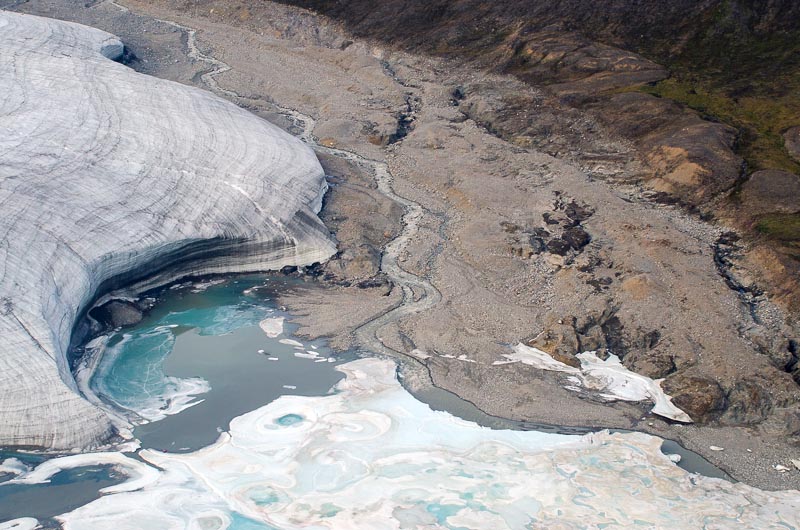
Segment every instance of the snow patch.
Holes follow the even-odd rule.
[[[595,392],[605,399],[629,401],[651,401],[654,405],[652,413],[680,422],[689,423],[693,421],[685,412],[672,404],[671,399],[660,387],[661,380],[655,380],[628,370],[616,355],[610,354],[606,360],[599,359],[595,352],[584,352],[577,355],[581,364],[580,368],[572,367],[555,359],[542,350],[519,343],[513,349],[513,353],[504,355],[507,361],[495,361],[494,365],[518,362],[540,369],[571,374],[568,378],[570,384],[565,387],[571,390],[582,388]]]

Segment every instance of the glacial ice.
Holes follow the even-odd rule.
[[[200,378],[179,378],[165,375],[161,366],[174,347],[175,337],[171,326],[159,326],[144,332],[125,333],[120,341],[113,345],[106,345],[97,355],[101,355],[100,361],[92,377],[89,387],[95,393],[148,421],[157,421],[182,411],[201,402],[196,397],[208,392],[210,388],[208,382]]]
[[[0,171],[3,241],[0,247],[0,424],[0,445],[29,445],[58,449],[93,446],[112,433],[111,421],[101,409],[80,396],[65,356],[76,320],[96,296],[125,285],[155,286],[185,275],[279,269],[286,265],[303,265],[327,259],[336,250],[328,232],[316,216],[326,187],[323,171],[312,151],[298,140],[244,110],[205,91],[143,75],[111,60],[121,57],[124,45],[113,35],[77,24],[0,11],[0,152],[4,153]]]
[[[67,530],[134,529],[235,529],[246,520],[249,528],[290,529],[368,528],[373,529],[447,528],[452,529],[585,528],[590,521],[593,527],[736,528],[800,527],[800,496],[797,491],[766,492],[744,485],[690,474],[674,465],[660,450],[662,440],[641,433],[571,436],[529,431],[492,430],[431,409],[408,394],[397,381],[395,364],[387,360],[361,359],[337,367],[347,375],[329,395],[319,397],[285,396],[259,409],[234,419],[215,444],[187,455],[141,450],[142,462],[121,456],[119,468],[131,470],[135,481],[150,480],[139,466],[157,466],[158,477],[137,490],[108,494],[59,518]],[[122,490],[133,490],[130,482],[118,486]],[[89,464],[94,455],[80,455]],[[109,457],[95,454],[100,462]],[[50,469],[61,466],[56,459]]]
[[[497,361],[492,364],[498,365],[519,362],[544,370],[562,372],[569,374],[568,380],[571,384],[566,387],[577,391],[583,388],[596,392],[602,397],[613,400],[634,401],[651,401],[654,405],[652,413],[680,422],[692,423],[690,416],[672,403],[671,398],[660,388],[660,380],[655,380],[631,371],[624,367],[617,356],[610,354],[606,360],[599,359],[595,352],[584,352],[577,355],[581,363],[581,368],[572,367],[561,362],[539,349],[519,343],[513,349],[513,353],[504,355],[507,361]]]

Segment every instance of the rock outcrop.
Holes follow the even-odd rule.
[[[136,73],[113,60],[123,56],[123,44],[111,34],[76,24],[0,11],[0,200],[2,204],[0,266],[0,446],[37,446],[55,450],[96,445],[114,433],[108,417],[80,396],[69,368],[67,352],[76,320],[98,296],[113,289],[137,283],[163,283],[184,275],[276,269],[322,261],[336,250],[328,231],[317,217],[326,186],[322,168],[310,148],[270,124],[209,93]]]

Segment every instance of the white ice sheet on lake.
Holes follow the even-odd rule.
[[[332,394],[320,397],[286,396],[236,419],[215,444],[190,454],[171,454],[147,450],[139,453],[148,464],[158,467],[158,478],[135,491],[110,494],[59,518],[67,530],[237,528],[245,518],[263,522],[266,529],[494,529],[607,527],[614,528],[759,528],[800,526],[800,494],[796,492],[764,492],[745,485],[691,475],[674,465],[659,449],[663,440],[643,434],[611,434],[604,432],[582,436],[488,429],[431,409],[408,394],[397,382],[395,365],[387,360],[362,359],[338,367],[347,375]],[[142,481],[141,462],[123,457],[119,467],[134,470],[137,480]],[[94,455],[82,455],[88,463]]]
[[[0,530],[33,530],[39,527],[37,519],[31,518],[20,518],[4,522],[0,522]]]

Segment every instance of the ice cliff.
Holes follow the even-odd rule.
[[[270,124],[209,93],[137,73],[113,60],[122,56],[123,44],[111,34],[76,24],[0,11],[0,227],[0,445],[27,445],[58,449],[90,446],[104,440],[113,430],[107,417],[78,394],[66,357],[75,321],[98,294],[143,280],[159,284],[187,274],[264,270],[325,260],[336,248],[317,215],[326,186],[322,168],[310,148]]]

